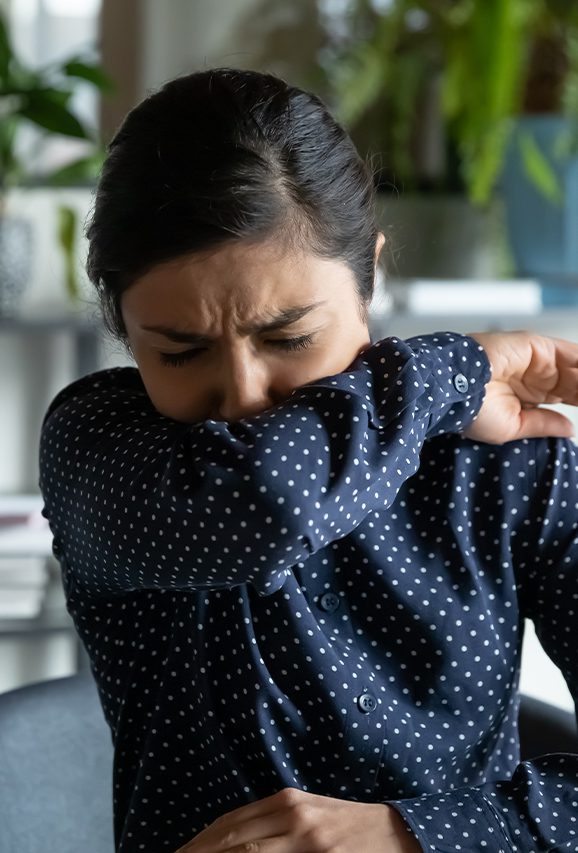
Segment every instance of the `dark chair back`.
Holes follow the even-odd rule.
[[[93,679],[89,673],[30,685],[0,695],[0,853],[38,853],[43,850],[52,853],[114,853],[112,813],[112,775],[113,749],[110,731],[104,718]]]
[[[523,694],[521,701],[519,717],[519,730],[521,759],[526,760],[541,755],[558,752],[578,753],[578,734],[575,714]]]

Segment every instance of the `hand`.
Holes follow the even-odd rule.
[[[570,437],[574,432],[572,422],[559,412],[537,407],[541,404],[565,403],[578,406],[578,345],[567,341],[522,331],[491,333],[471,333],[472,337],[485,349],[492,367],[492,377],[486,388],[486,396],[478,417],[464,432],[467,437],[479,441],[498,444],[523,438],[547,436]]]
[[[421,853],[421,846],[407,829],[399,813],[388,805],[359,803],[311,794],[295,788],[284,788],[276,794],[237,809],[220,817],[175,853],[338,853]]]

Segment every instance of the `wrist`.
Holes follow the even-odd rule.
[[[395,840],[396,846],[390,849],[396,853],[423,853],[423,848],[412,832],[400,813],[392,805],[386,805],[387,813],[386,817],[387,823],[386,839]]]

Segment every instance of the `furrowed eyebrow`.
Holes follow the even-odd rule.
[[[303,306],[296,306],[284,310],[265,323],[250,324],[241,328],[241,333],[248,334],[278,330],[294,323],[301,319],[316,308],[324,304],[323,300]],[[180,330],[161,325],[141,326],[143,330],[161,334],[171,341],[181,343],[202,343],[211,340],[208,336],[188,331],[184,329]]]

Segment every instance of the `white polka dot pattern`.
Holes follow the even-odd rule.
[[[578,480],[575,448],[564,440],[512,442],[500,448],[474,444],[456,435],[478,412],[490,371],[487,359],[473,339],[449,333],[402,341],[391,337],[372,346],[346,372],[299,388],[288,401],[258,416],[235,423],[180,424],[155,412],[136,369],[118,368],[84,377],[58,394],[46,415],[41,437],[40,482],[70,612],[85,645],[115,746],[114,803],[116,848],[120,853],[173,851],[222,814],[288,786],[347,800],[393,803],[427,850],[570,850],[575,842],[578,764],[573,756],[549,756],[519,766],[516,727],[519,656],[523,615],[533,616],[545,647],[574,686],[578,678],[572,640],[576,628]]]

